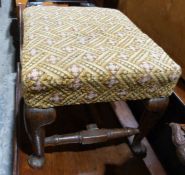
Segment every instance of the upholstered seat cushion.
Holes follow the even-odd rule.
[[[168,96],[172,93],[174,87],[181,73],[180,67],[151,39],[139,29],[123,14],[117,10],[93,7],[49,7],[37,6],[24,9],[24,40],[22,56],[22,81],[24,97],[25,101],[29,106],[43,108],[65,105],[123,100],[132,100]]]

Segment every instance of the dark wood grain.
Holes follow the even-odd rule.
[[[140,120],[140,124],[139,127],[140,133],[136,135],[135,136],[133,140],[132,147],[133,151],[137,156],[141,157],[145,157],[146,155],[146,147],[142,144],[141,140],[145,137],[146,137],[156,124],[160,121],[163,116],[164,113],[168,106],[169,100],[168,96],[163,98],[157,98],[146,100],[144,102],[144,110]]]
[[[143,146],[144,144],[147,150],[147,154],[145,158],[143,160],[145,164],[150,172],[150,174],[155,175],[165,175],[167,174],[163,167],[162,166],[157,156],[156,156],[154,151],[146,138],[143,138],[142,142]],[[128,106],[125,102],[115,102],[111,104],[114,110],[117,117],[122,125],[123,126],[125,126],[125,124],[130,127],[135,127],[136,129],[139,125],[136,120],[132,113],[132,112]],[[129,137],[128,139],[130,144],[132,144],[133,140],[133,137]]]
[[[15,105],[15,128],[14,137],[13,141],[14,139],[14,143],[13,147],[14,149],[13,166],[13,175],[15,175],[19,174],[19,164],[18,166],[19,158],[19,152],[18,143],[20,140],[19,134],[20,132],[20,119],[21,121],[20,115],[21,117],[20,111],[21,113],[20,107],[22,94],[21,90],[20,81],[20,64],[18,61],[17,65],[17,69],[16,84],[16,88]]]
[[[27,163],[27,154],[31,151],[30,149],[29,142],[24,131],[22,127],[21,134],[22,141],[21,145],[19,166],[20,170],[20,175],[33,175],[31,174],[38,175],[42,174],[49,175],[59,175],[63,174],[68,175],[84,174],[93,175],[122,175],[127,174],[132,175],[136,172],[138,172],[138,175],[148,175],[149,173],[143,161],[134,157],[127,144],[126,145],[127,141],[124,139],[120,139],[116,140],[106,143],[96,145],[86,146],[81,146],[77,144],[65,145],[54,147],[50,147],[46,148],[46,162],[45,166],[41,169],[37,170],[31,169]],[[57,112],[58,117],[54,123],[50,125],[46,128],[46,136],[56,133],[60,134],[63,133],[74,132],[79,130],[84,129],[87,124],[98,121],[98,127],[111,128],[116,128],[114,127],[122,128],[115,114],[110,105],[106,103],[107,104],[100,104],[73,106],[65,106],[59,110]]]
[[[45,130],[45,126],[50,124],[54,122],[56,117],[56,113],[55,108],[40,109],[36,108],[31,108],[25,105],[24,104],[25,115],[24,113],[25,120],[24,118],[26,130],[33,148],[33,154],[29,156],[28,162],[31,167],[34,168],[39,168],[43,166],[45,161],[44,152],[44,148]]]

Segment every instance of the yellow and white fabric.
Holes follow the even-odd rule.
[[[151,39],[139,29],[123,14],[117,10],[94,7],[67,7],[45,6],[28,7],[24,11],[24,41],[22,55],[22,83],[25,102],[31,107],[46,108],[56,106],[86,103],[107,102],[111,101],[144,99],[157,97],[168,96],[172,93],[174,87],[181,73],[180,67]]]

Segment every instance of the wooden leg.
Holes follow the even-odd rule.
[[[133,151],[137,156],[142,157],[142,158],[146,156],[146,149],[144,145],[141,142],[142,139],[147,136],[147,135],[150,131],[157,123],[160,120],[164,113],[167,107],[169,102],[169,98],[167,97],[162,97],[164,98],[160,98],[150,99],[146,101],[145,102],[145,109],[143,113],[140,121],[140,125],[139,127],[140,133],[134,136],[133,142],[131,146],[131,147]]]
[[[35,168],[39,168],[43,166],[45,161],[44,154],[44,147],[45,131],[44,126],[51,124],[55,120],[56,116],[56,112],[54,108],[42,109],[34,108],[30,108],[26,106],[25,107],[25,124],[27,132],[33,147],[33,155],[29,156],[28,162],[31,167]]]

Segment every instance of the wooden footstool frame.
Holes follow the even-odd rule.
[[[144,100],[143,101],[145,105],[145,109],[141,118],[140,125],[138,129],[133,128],[113,129],[98,129],[97,125],[95,124],[88,125],[86,130],[76,133],[61,135],[56,135],[49,137],[45,137],[45,126],[50,124],[54,122],[56,118],[56,109],[54,108],[41,109],[37,108],[32,108],[24,104],[23,109],[24,107],[24,119],[27,133],[33,147],[33,154],[29,157],[28,162],[31,167],[35,168],[39,168],[43,166],[45,161],[44,154],[44,147],[47,146],[55,145],[72,143],[91,144],[100,142],[104,142],[110,139],[135,135],[131,147],[134,153],[143,158],[146,154],[146,150],[145,146],[141,144],[141,141],[149,132],[161,118],[166,109],[168,105],[169,99],[168,97],[162,97],[160,98],[156,98],[152,99]],[[19,18],[20,40],[20,52],[21,54],[23,39],[23,23],[22,12],[25,7],[23,4],[19,4]],[[21,88],[21,64],[18,63],[18,69],[17,94],[17,98],[19,101],[22,97]],[[85,6],[84,2],[79,0],[78,3],[83,3]],[[89,6],[89,3],[86,4]]]

